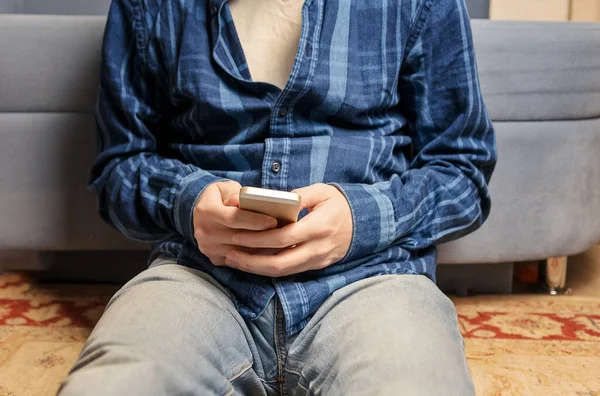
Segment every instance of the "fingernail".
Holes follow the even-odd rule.
[[[224,205],[228,205],[230,200],[233,196],[235,194],[231,194],[227,196],[224,201],[223,200]]]

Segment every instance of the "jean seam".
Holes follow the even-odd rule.
[[[306,395],[310,395],[311,394],[310,389],[309,389],[303,385],[302,384],[301,380],[305,379],[301,375],[298,381],[297,386],[301,388],[305,391]]]
[[[278,364],[278,381],[280,385],[280,393],[284,396],[287,394],[285,386],[284,375],[285,377],[285,364],[287,359],[285,357],[286,353],[284,349],[285,349],[285,333],[283,330],[284,320],[283,311],[280,301],[277,298],[275,306],[275,321],[274,319],[275,330],[274,334],[275,338],[275,345]]]
[[[241,376],[247,372],[252,368],[253,364],[253,363],[251,360],[250,362],[245,364],[240,371],[240,372],[228,378],[229,383],[233,382]]]
[[[266,380],[259,377],[259,379],[262,383],[269,384],[275,384],[279,382],[279,380],[278,379],[272,380]]]
[[[285,371],[299,376],[302,377],[301,368],[286,368]]]
[[[302,381],[307,381],[301,371],[302,371],[302,367],[301,366],[297,368],[290,368],[286,367],[285,370],[288,373],[293,374],[298,376],[297,385],[298,386],[302,388],[306,393],[306,395],[310,395],[310,391],[306,386],[302,385]]]

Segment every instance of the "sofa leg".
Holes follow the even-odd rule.
[[[571,294],[571,289],[566,286],[567,264],[567,256],[563,257],[551,257],[541,262],[539,274],[540,288],[541,292],[552,295]]]

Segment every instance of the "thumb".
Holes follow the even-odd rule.
[[[293,190],[292,192],[298,194],[301,198],[301,203],[300,210],[308,209],[311,210],[318,205],[323,202],[330,198],[330,193],[328,188],[335,188],[322,183],[318,183],[313,185]]]
[[[218,186],[221,193],[222,200],[224,205],[226,206],[239,207],[239,192],[242,187],[238,182],[234,181],[226,181],[228,182],[219,183]]]

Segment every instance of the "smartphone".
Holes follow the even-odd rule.
[[[239,203],[240,209],[247,210],[264,214],[274,217],[278,220],[278,227],[282,227],[288,224],[297,222],[300,209],[301,199],[298,194],[289,192],[267,189],[251,187],[244,187],[240,190]]]

